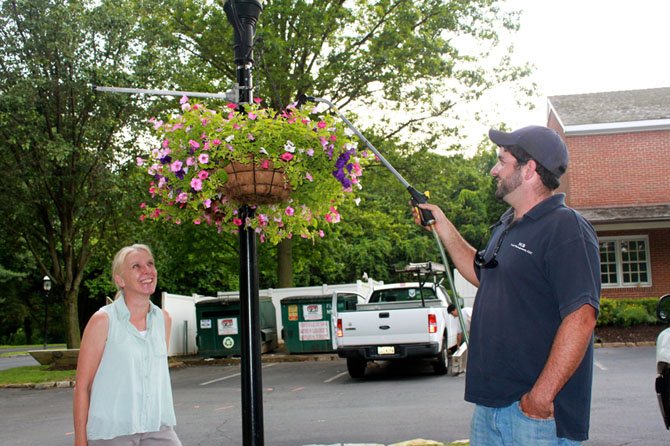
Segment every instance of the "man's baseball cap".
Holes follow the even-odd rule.
[[[552,129],[541,126],[527,126],[509,133],[500,131],[493,129],[489,129],[489,139],[499,146],[505,146],[518,145],[523,149],[535,160],[550,172],[559,177],[567,170],[568,160],[568,154],[566,145],[559,135]]]

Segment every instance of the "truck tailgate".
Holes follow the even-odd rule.
[[[394,309],[393,311],[377,310],[360,311],[340,313],[339,316],[342,320],[342,327],[343,335],[339,340],[340,346],[373,345],[379,344],[382,338],[384,344],[398,344],[425,343],[430,341],[430,336],[428,332],[428,314],[433,310],[426,308],[413,308],[409,309]]]

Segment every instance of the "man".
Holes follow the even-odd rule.
[[[461,274],[478,288],[471,327],[465,399],[476,404],[471,427],[470,446],[521,445],[577,445],[588,438],[593,361],[593,333],[599,308],[600,282],[599,252],[597,238],[591,225],[575,211],[565,206],[564,195],[554,193],[568,164],[567,148],[557,133],[545,127],[529,126],[510,133],[490,129],[489,137],[498,147],[498,162],[490,171],[497,181],[496,196],[511,206],[492,228],[492,235],[485,249],[478,252],[467,243],[438,207],[430,204],[418,206],[432,212],[436,222],[430,228],[436,231]]]
[[[447,310],[450,315],[458,320],[457,346],[460,346],[463,340],[463,335],[462,328],[458,319],[458,310],[454,304],[450,304],[447,308]],[[472,307],[461,307],[461,312],[465,326],[465,329],[469,336],[472,314]]]

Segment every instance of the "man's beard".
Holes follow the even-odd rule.
[[[515,168],[514,173],[505,179],[499,179],[496,190],[495,194],[496,198],[502,199],[510,193],[517,189],[522,183],[521,169]]]

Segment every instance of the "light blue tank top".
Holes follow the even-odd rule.
[[[165,323],[162,310],[152,303],[147,318],[147,332],[143,337],[130,322],[130,313],[123,298],[119,299],[103,308],[109,319],[109,330],[104,352],[93,382],[91,394],[87,426],[87,437],[92,440],[109,439],[124,435],[158,431],[161,426],[172,426],[176,424],[169,373],[165,335]]]

